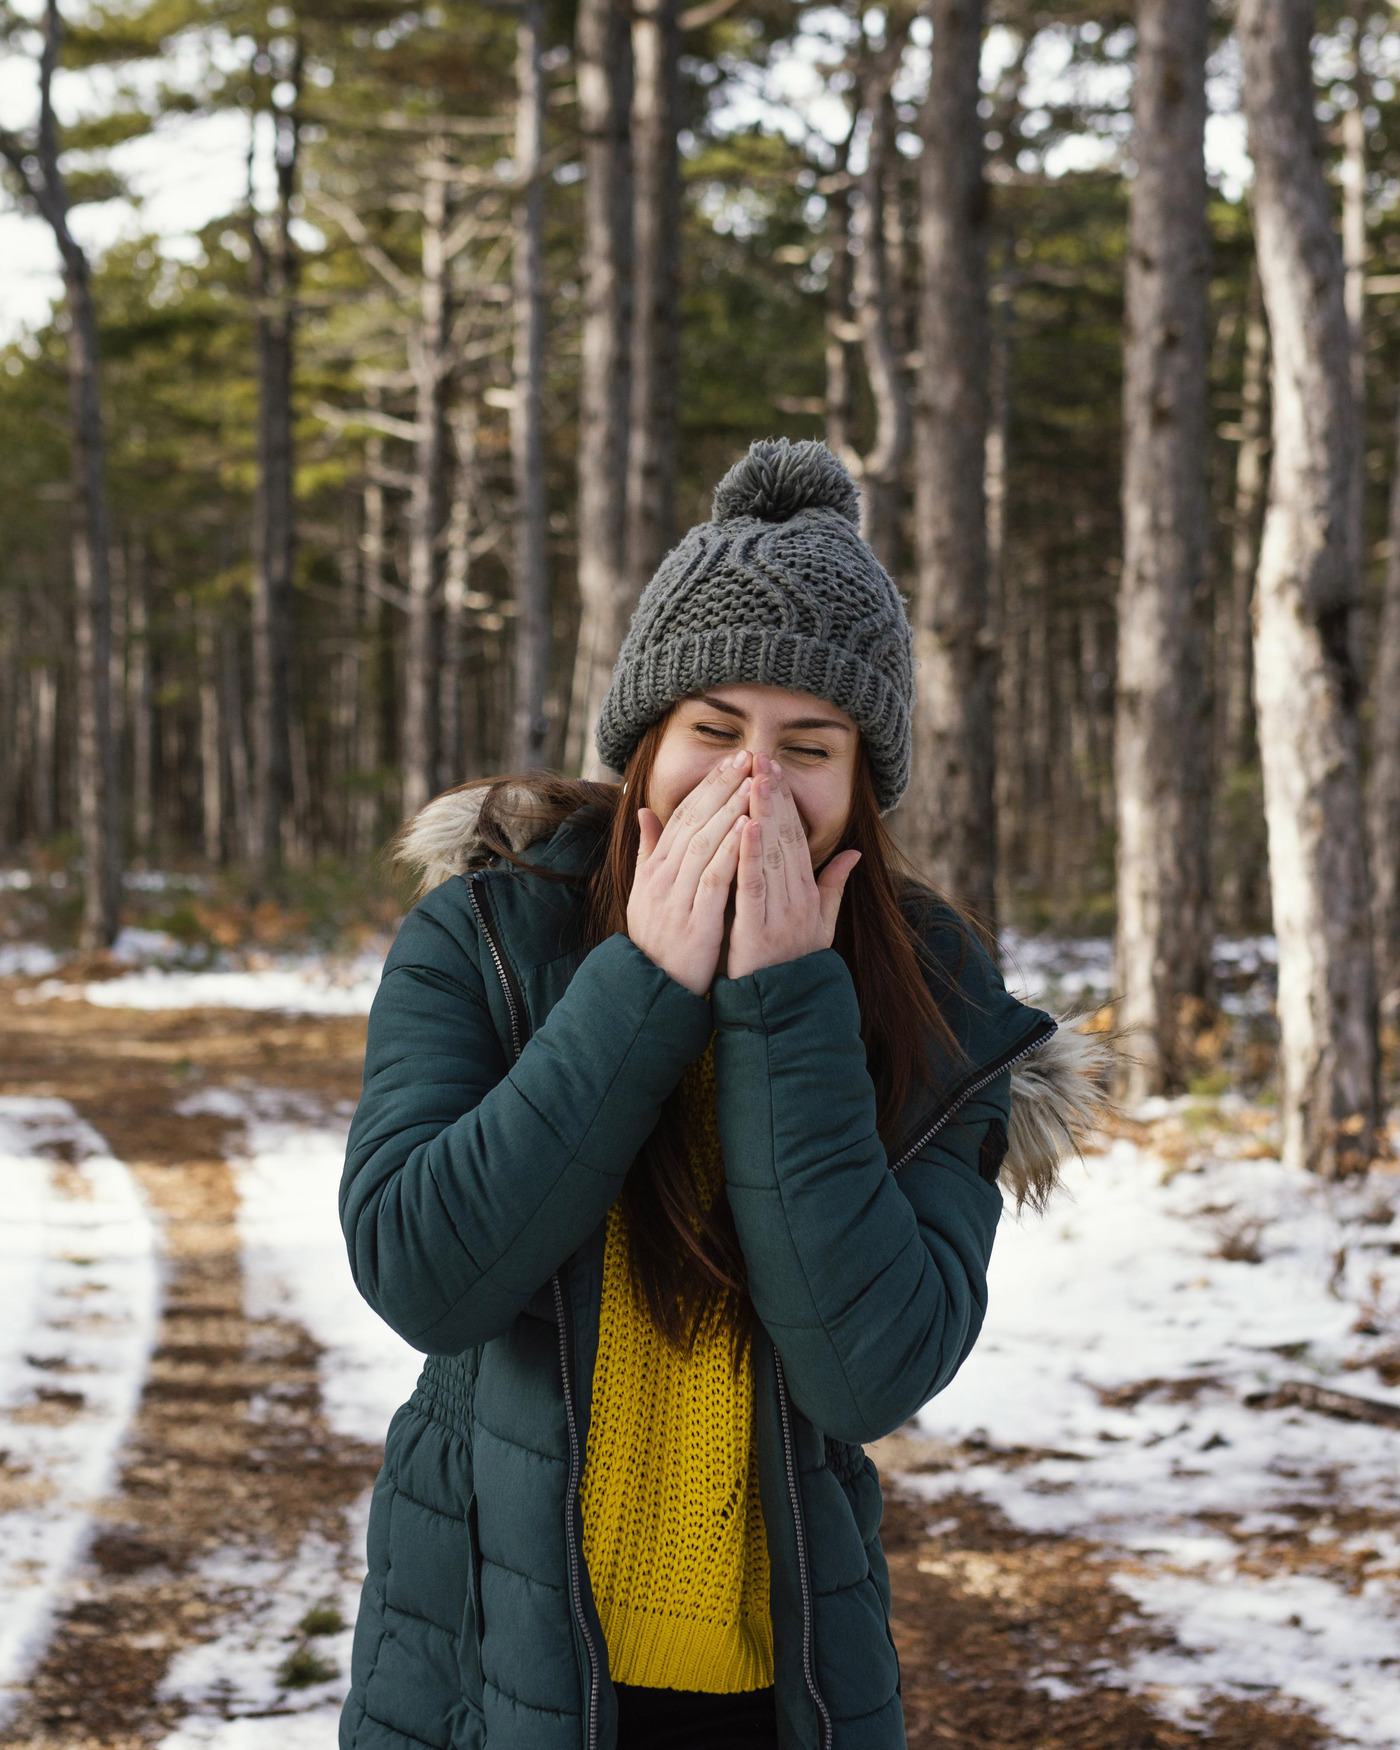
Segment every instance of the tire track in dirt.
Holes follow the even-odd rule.
[[[172,1107],[192,1086],[257,1079],[341,1098],[357,1081],[363,1023],[293,1023],[282,1017],[207,1014],[149,1015],[97,1011],[76,1003],[0,1013],[2,1091],[51,1094],[66,1099],[99,1131],[136,1176],[159,1223],[166,1275],[157,1343],[112,1494],[97,1515],[87,1559],[65,1590],[50,1639],[30,1677],[26,1696],[0,1733],[0,1745],[29,1750],[135,1750],[158,1741],[186,1711],[157,1693],[175,1654],[215,1634],[231,1603],[204,1571],[209,1558],[233,1547],[288,1556],[310,1534],[344,1545],[346,1508],[360,1497],[378,1468],[379,1449],[333,1434],[322,1413],[317,1344],[289,1320],[246,1318],[237,1227],[237,1187],[224,1157],[238,1141],[238,1127],[210,1117],[181,1118]]]

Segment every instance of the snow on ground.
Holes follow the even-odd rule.
[[[240,1193],[239,1226],[244,1255],[246,1308],[251,1317],[280,1316],[300,1323],[322,1347],[321,1381],[326,1418],[336,1433],[374,1443],[382,1441],[390,1417],[411,1391],[423,1360],[371,1312],[353,1285],[338,1221],[336,1198],[349,1114],[294,1095],[207,1090],[181,1103],[181,1112],[243,1119],[246,1153],[233,1162]],[[344,1547],[310,1536],[289,1560],[230,1548],[206,1565],[211,1586],[236,1601],[219,1636],[178,1656],[166,1676],[163,1693],[184,1700],[192,1712],[161,1750],[334,1750],[363,1565],[367,1495],[351,1513]],[[318,1607],[346,1626],[309,1638],[305,1650],[324,1665],[325,1678],[291,1689],[278,1678],[299,1623]]]
[[[382,950],[339,962],[320,955],[279,956],[265,965],[198,970],[152,967],[76,988],[83,998],[95,1006],[147,1010],[207,1007],[281,1011],[321,1015],[354,1015],[367,1013],[377,989],[384,955]],[[54,980],[38,986],[40,995],[58,996],[76,989]]]
[[[46,1630],[58,1588],[81,1554],[94,1507],[109,1485],[121,1440],[137,1401],[154,1337],[158,1306],[158,1269],[154,1229],[130,1172],[109,1154],[102,1139],[60,1099],[0,1097],[0,1526],[0,1716],[5,1712],[23,1668]]]
[[[1400,1313],[1400,1175],[1333,1185],[1284,1169],[1275,1159],[1231,1158],[1232,1138],[1222,1133],[1206,1148],[1161,1158],[1123,1138],[1076,1168],[1047,1218],[1003,1222],[992,1261],[989,1318],[964,1373],[917,1418],[923,1433],[959,1446],[948,1468],[908,1479],[930,1501],[955,1489],[982,1493],[1026,1530],[1082,1535],[1125,1554],[1116,1583],[1176,1632],[1177,1648],[1134,1658],[1124,1676],[1184,1721],[1208,1694],[1280,1693],[1306,1703],[1348,1742],[1394,1747],[1400,1708],[1400,1429],[1364,1425],[1298,1409],[1248,1408],[1245,1398],[1299,1380],[1400,1406],[1400,1391],[1360,1361],[1383,1360],[1383,1331]],[[1189,1130],[1203,1108],[1189,1099],[1149,1102],[1135,1115]],[[1304,1559],[1280,1562],[1280,1541],[1295,1532]],[[1350,1532],[1343,1522],[1360,1508],[1367,1522]]]

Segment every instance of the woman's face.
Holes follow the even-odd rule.
[[[808,841],[812,864],[815,871],[839,848],[851,811],[860,735],[852,719],[833,705],[810,694],[762,684],[719,685],[679,702],[669,714],[654,762],[646,802],[664,825],[675,808],[718,762],[741,750],[775,759],[787,777]]]

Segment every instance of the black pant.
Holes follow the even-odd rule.
[[[734,1694],[714,1694],[616,1684],[619,1716],[619,1750],[774,1750],[777,1742],[774,1691],[772,1687]]]

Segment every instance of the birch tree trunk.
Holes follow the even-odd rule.
[[[144,861],[151,855],[153,830],[153,758],[154,740],[152,668],[149,621],[149,552],[144,535],[138,531],[133,538],[128,588],[128,616],[129,638],[127,678],[127,712],[131,726],[132,841],[136,856]]]
[[[851,353],[853,340],[859,339],[859,329],[852,316],[851,202],[849,177],[844,165],[834,175],[826,196],[826,239],[831,258],[826,275],[825,402],[825,441],[831,450],[849,464],[853,458],[854,380]],[[846,154],[849,158],[850,135],[846,139]]]
[[[1386,569],[1372,679],[1374,706],[1368,804],[1373,883],[1372,914],[1377,976],[1382,1011],[1388,1015],[1400,1009],[1400,395],[1397,399],[1397,459],[1392,472]]]
[[[921,278],[918,392],[915,426],[915,523],[918,573],[914,620],[915,653],[920,665],[914,721],[914,770],[901,830],[910,851],[940,889],[993,925],[995,918],[994,701],[995,659],[987,628],[985,451],[988,410],[988,338],[986,296],[988,205],[982,170],[982,126],[978,111],[983,0],[930,0],[928,14],[933,26],[928,93],[923,107],[919,237]]]
[[[1192,1027],[1213,995],[1211,956],[1209,764],[1211,721],[1205,674],[1209,612],[1205,586],[1207,393],[1206,310],[1208,255],[1204,153],[1205,73],[1209,0],[1138,0],[1135,117],[1136,174],[1131,185],[1125,319],[1123,565],[1119,591],[1115,751],[1117,836],[1115,973],[1120,1023],[1132,1036],[1122,1091],[1128,1100],[1184,1091],[1192,1069]]]
[[[1256,173],[1255,216],[1259,268],[1272,339],[1273,466],[1254,603],[1255,681],[1279,973],[1280,1070],[1284,1161],[1331,1176],[1364,1164],[1376,1153],[1378,1106],[1377,1008],[1358,752],[1360,588],[1349,515],[1357,432],[1340,253],[1314,115],[1310,43],[1315,24],[1313,0],[1241,0],[1237,19],[1244,74],[1244,103]]]
[[[579,0],[576,28],[579,112],[585,163],[583,289],[577,476],[578,580],[581,611],[571,692],[565,761],[567,769],[596,777],[602,773],[594,747],[596,720],[627,621],[625,530],[631,310],[631,40],[625,13],[611,0]]]
[[[541,176],[546,82],[540,62],[544,9],[534,0],[520,12],[517,41],[516,176],[525,182],[516,207],[512,276],[514,314],[513,391],[510,419],[514,503],[515,633],[515,686],[511,762],[517,769],[541,764],[548,726],[544,709],[548,667],[550,623],[547,563],[547,517],[543,458],[542,401],[545,310],[543,280],[543,184]]]
[[[249,195],[249,221],[258,382],[257,467],[253,536],[253,786],[257,860],[267,870],[281,863],[290,829],[292,795],[290,690],[294,640],[293,591],[294,539],[292,393],[295,349],[297,260],[290,229],[300,147],[299,115],[302,51],[299,43],[294,54],[292,107],[274,113],[277,200],[269,246]]]
[[[389,609],[379,593],[384,583],[387,551],[385,493],[382,477],[384,441],[382,436],[372,431],[367,439],[361,546],[361,593],[365,647],[358,707],[355,759],[356,789],[352,820],[352,845],[356,854],[364,855],[373,847],[378,821],[378,779],[381,760],[380,729],[383,704],[379,694],[381,659],[375,630]]]
[[[1365,279],[1367,244],[1365,193],[1366,165],[1366,131],[1363,112],[1371,96],[1361,54],[1368,8],[1363,0],[1350,8],[1355,28],[1351,106],[1342,113],[1342,239],[1345,274],[1344,296],[1350,340],[1350,383],[1357,414],[1358,437],[1354,456],[1350,498],[1351,539],[1358,566],[1364,567],[1365,464],[1364,445],[1366,387],[1365,376]]]
[[[628,447],[626,548],[629,579],[629,611],[674,539],[679,313],[680,179],[677,135],[679,127],[679,53],[678,0],[636,0],[632,13],[634,87],[632,103],[634,288]]]
[[[436,689],[438,654],[434,631],[438,601],[439,543],[443,522],[446,409],[452,315],[445,244],[449,215],[449,168],[445,162],[445,142],[434,142],[422,167],[423,195],[421,245],[420,314],[409,330],[410,363],[415,386],[415,431],[413,472],[409,508],[409,556],[404,658],[403,775],[403,808],[406,816],[413,816],[433,794],[436,758]]]

